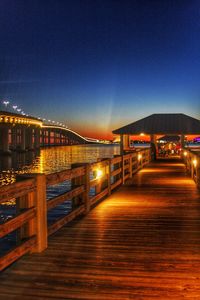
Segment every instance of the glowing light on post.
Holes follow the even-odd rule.
[[[144,133],[140,133],[140,136],[145,136],[145,134]]]
[[[22,109],[18,108],[17,111],[17,112],[21,112]]]
[[[96,169],[95,172],[95,178],[98,179],[102,177],[103,175],[103,171],[100,169]]]
[[[188,155],[187,151],[184,151],[184,156],[186,157]]]
[[[15,111],[16,110],[18,106],[17,105],[13,105],[12,107]]]
[[[193,163],[194,167],[198,166],[197,165],[197,160],[195,159],[194,158]]]
[[[142,158],[142,154],[138,154],[138,160],[139,162]]]

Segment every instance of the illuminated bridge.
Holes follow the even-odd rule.
[[[47,146],[70,145],[83,144],[94,143],[98,143],[99,140],[88,138],[82,136],[76,132],[68,128],[57,125],[47,125],[41,120],[37,118],[9,112],[0,111],[0,151],[4,153],[9,153],[10,150],[17,150],[21,151],[32,150],[42,147]]]

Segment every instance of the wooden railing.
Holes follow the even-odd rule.
[[[122,184],[151,160],[150,149],[145,149],[139,151],[126,154],[122,156],[118,155],[113,158],[106,159],[90,164],[89,163],[72,165],[72,169],[70,169],[48,175],[42,174],[28,174],[17,177],[17,181],[13,184],[6,186],[0,188],[0,203],[16,199],[17,213],[15,217],[0,225],[0,237],[3,237],[17,229],[17,246],[4,255],[0,259],[0,271],[28,252],[40,252],[47,248],[48,240],[48,236],[60,229],[61,227],[80,215],[87,214],[96,203],[112,193],[116,188]],[[72,205],[72,211],[59,218],[48,226],[47,217],[48,212],[70,199]],[[61,183],[67,181],[71,187],[70,190],[47,201],[46,194],[47,188]]]
[[[183,157],[186,167],[186,169],[189,174],[193,179],[196,183],[199,189],[200,187],[200,152],[197,152],[189,150],[184,150],[183,153]]]

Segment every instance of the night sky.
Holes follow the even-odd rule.
[[[0,100],[8,99],[12,104],[20,106],[26,113],[36,116],[66,123],[71,128],[86,136],[112,138],[111,131],[119,127],[151,114],[163,112],[174,113],[184,113],[200,119],[200,0],[152,0],[146,1],[138,0],[26,0],[0,0]]]

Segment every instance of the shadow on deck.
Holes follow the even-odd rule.
[[[2,273],[0,283],[0,294],[3,299],[103,299],[149,299],[200,299],[200,194],[194,182],[186,174],[184,165],[179,160],[159,160],[143,169],[116,192],[100,204],[85,217],[73,222],[64,227],[50,238],[48,249],[41,254],[26,256]]]

